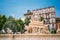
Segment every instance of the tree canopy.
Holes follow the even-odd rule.
[[[29,25],[30,21],[30,18],[26,17],[25,22],[26,25]]]
[[[24,21],[21,20],[23,19],[16,19],[11,16],[8,17],[8,18],[4,15],[0,15],[0,34],[3,28],[4,29],[6,33],[7,28],[10,28],[15,34],[15,32],[19,32],[23,33],[24,31]]]
[[[7,19],[8,18],[4,15],[0,15],[0,32],[2,30],[3,26],[5,23]]]

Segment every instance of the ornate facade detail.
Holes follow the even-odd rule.
[[[45,34],[49,34],[51,32],[48,31],[48,27],[47,26],[49,25],[43,24],[43,21],[39,21],[39,16],[38,18],[39,14],[35,13],[32,15],[31,21],[28,27],[27,25],[25,28],[27,31],[24,33],[34,33]]]

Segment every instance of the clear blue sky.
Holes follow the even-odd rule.
[[[7,16],[12,16],[16,18],[20,18],[18,17],[23,18],[25,13],[26,13],[26,11],[30,9],[31,10],[33,10],[43,8],[51,6],[55,6],[56,10],[56,16],[59,17],[60,17],[60,0],[0,0],[0,14],[3,14]]]

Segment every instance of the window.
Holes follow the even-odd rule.
[[[50,8],[50,12],[54,12],[56,10],[54,8]]]
[[[48,11],[47,8],[46,10],[45,8],[47,14]]]
[[[51,12],[49,15],[50,19],[51,17]]]
[[[48,24],[50,22],[48,18],[47,21]]]
[[[53,8],[51,8],[51,11],[54,12],[56,10]]]
[[[46,15],[42,16],[45,18],[46,18]]]
[[[55,23],[55,18],[52,18],[52,22]]]
[[[52,19],[50,19],[50,23],[52,23]]]
[[[55,17],[55,14],[53,13],[52,12],[51,17]]]

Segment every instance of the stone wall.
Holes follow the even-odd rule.
[[[49,35],[45,34],[41,35],[42,34],[35,35],[37,34],[0,34],[0,40],[60,40],[60,34],[47,34]]]

